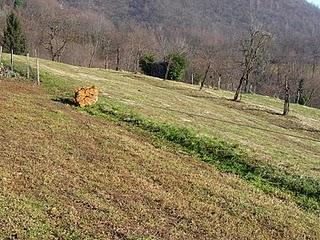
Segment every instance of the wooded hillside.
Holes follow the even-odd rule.
[[[203,0],[198,1],[190,0],[138,0],[112,0],[108,1],[98,0],[47,0],[11,1],[1,1],[1,26],[6,27],[6,16],[13,10],[19,16],[27,39],[27,51],[34,55],[36,49],[39,56],[53,60],[82,66],[106,68],[136,72],[141,70],[141,58],[147,57],[152,71],[143,72],[152,75],[197,84],[203,81],[203,85],[235,91],[243,74],[244,50],[244,43],[248,41],[250,29],[257,28],[270,35],[271,40],[260,62],[256,62],[246,80],[246,91],[283,98],[285,81],[287,78],[291,97],[290,101],[312,106],[320,107],[320,99],[318,95],[320,75],[319,69],[320,45],[320,9],[303,0],[235,0],[231,1]],[[173,74],[172,69],[177,67],[171,63],[171,59],[174,55],[181,59],[178,74]]]
[[[112,19],[116,24],[123,24],[124,21],[134,21],[155,27],[161,26],[168,27],[179,27],[192,34],[202,30],[221,32],[225,33],[225,37],[231,37],[227,35],[236,30],[239,31],[246,29],[251,22],[257,22],[263,24],[268,30],[283,36],[284,35],[319,34],[320,28],[319,19],[320,13],[318,8],[303,0],[270,0],[266,1],[258,0],[234,0],[230,1],[208,0],[202,0],[198,1],[190,0],[177,0],[173,1],[169,0],[125,0],[113,1],[93,0],[89,1],[83,0],[61,0],[61,2],[84,10],[89,8],[102,13],[108,18]]]

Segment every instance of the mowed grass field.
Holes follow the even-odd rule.
[[[302,209],[284,193],[272,194],[265,193],[233,174],[222,173],[214,167],[165,144],[155,142],[152,137],[126,125],[91,116],[52,99],[68,97],[76,87],[95,85],[101,89],[101,96],[107,101],[119,102],[149,119],[194,129],[198,134],[217,138],[238,144],[250,157],[291,172],[319,179],[319,135],[319,110],[293,105],[293,114],[288,117],[280,117],[282,103],[274,99],[253,95],[244,96],[242,103],[234,103],[228,100],[231,96],[230,92],[208,90],[201,92],[194,86],[151,78],[136,74],[75,67],[41,60],[43,87],[39,88],[30,82],[1,80],[3,94],[0,98],[0,177],[1,181],[0,202],[0,238],[37,239],[230,239],[320,239],[319,215]],[[24,58],[16,56],[17,68],[24,70]]]
[[[72,93],[75,88],[85,86],[96,85],[101,90],[101,95],[107,98],[124,103],[125,105],[151,119],[194,129],[198,134],[216,137],[240,145],[256,159],[264,163],[272,164],[287,171],[320,179],[320,110],[292,104],[290,116],[286,117],[281,116],[283,106],[283,102],[274,98],[256,95],[244,95],[241,104],[230,101],[234,93],[223,91],[218,91],[210,89],[200,92],[198,87],[176,82],[166,81],[137,74],[76,67],[43,60],[40,65],[43,72],[44,85],[58,96]],[[15,59],[18,64],[25,64],[25,58],[16,56]]]

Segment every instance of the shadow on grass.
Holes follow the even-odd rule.
[[[280,190],[293,196],[297,204],[303,208],[318,214],[320,210],[320,181],[311,177],[303,176],[293,173],[288,172],[280,168],[269,165],[264,165],[250,159],[247,154],[237,147],[238,146],[218,139],[204,136],[200,136],[192,130],[186,128],[153,121],[128,110],[125,106],[96,104],[95,106],[84,108],[88,113],[94,116],[101,117],[105,117],[106,119],[127,124],[145,131],[162,140],[164,140],[179,146],[188,153],[197,157],[205,162],[216,166],[220,171],[234,174],[251,183],[262,190],[271,193]],[[175,110],[157,107],[160,109],[179,112]]]
[[[230,99],[230,98],[226,100],[230,103],[238,103],[238,106],[237,104],[233,104],[227,107],[230,107],[238,110],[250,112],[259,112],[268,114],[273,115],[279,116],[283,116],[283,114],[277,111],[271,109],[263,108],[257,108],[252,106],[248,106],[248,103],[244,102],[240,100],[235,101],[234,99]]]
[[[64,103],[63,104],[72,106],[76,107],[77,105],[73,98],[69,97],[59,97],[52,99],[54,102]]]
[[[315,138],[301,136],[284,132],[282,132],[266,128],[261,127],[257,127],[249,124],[244,124],[240,122],[237,122],[225,120],[213,117],[183,111],[166,107],[164,107],[153,105],[146,105],[153,108],[154,108],[177,113],[192,117],[196,117],[205,119],[224,123],[241,127],[245,127],[248,128],[276,134],[284,136],[293,137],[295,138],[307,140],[315,142],[320,142],[320,140]],[[272,114],[277,115],[283,115],[276,112],[272,112]]]
[[[242,109],[245,111],[262,112],[273,115],[279,116],[283,116],[283,114],[279,112],[269,109],[265,109],[251,108]]]
[[[226,100],[226,98],[221,98],[213,96],[208,95],[194,94],[190,94],[185,96],[196,98],[205,99],[218,100],[222,100],[220,99]]]

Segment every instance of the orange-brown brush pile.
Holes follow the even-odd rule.
[[[75,95],[75,100],[76,104],[82,107],[93,105],[98,101],[98,97],[99,93],[98,89],[94,86],[90,87],[84,87],[80,89],[76,90]]]

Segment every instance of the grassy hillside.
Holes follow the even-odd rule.
[[[283,187],[266,189],[267,182],[261,182],[262,188],[240,178],[236,174],[228,174],[209,164],[198,161],[204,158],[199,149],[193,148],[176,138],[184,126],[196,135],[190,135],[195,141],[190,144],[201,143],[209,144],[206,138],[219,139],[216,143],[224,145],[220,149],[229,144],[237,144],[236,151],[244,152],[245,163],[275,168],[289,176],[295,175],[312,179],[315,184],[303,186],[302,197],[309,198],[308,193],[316,193],[320,174],[319,141],[320,129],[319,110],[294,105],[291,117],[280,117],[282,105],[280,101],[262,96],[250,95],[245,96],[242,103],[235,103],[228,100],[232,94],[228,92],[208,90],[199,93],[198,87],[151,78],[136,74],[81,68],[42,60],[41,65],[44,91],[31,84],[2,80],[0,135],[0,161],[2,188],[0,195],[0,235],[5,237],[38,238],[61,237],[67,239],[153,239],[231,239],[237,238],[275,239],[320,238],[319,214],[311,209],[303,210],[292,195]],[[101,100],[97,107],[84,109],[92,114],[102,116],[106,119],[89,116],[59,102],[67,99],[76,87],[95,84],[101,91]],[[25,58],[16,56],[16,67],[23,73]],[[171,125],[170,133],[162,134]],[[100,111],[105,105],[108,111]],[[230,155],[235,154],[230,146]]]
[[[213,136],[230,142],[238,144],[248,151],[252,157],[264,163],[273,164],[288,171],[319,178],[320,174],[320,110],[292,104],[292,111],[289,117],[280,116],[283,106],[283,102],[273,98],[256,95],[245,95],[241,104],[230,101],[234,93],[208,89],[203,92],[199,92],[198,87],[176,82],[165,81],[137,74],[83,68],[46,61],[41,62],[44,85],[57,97],[64,97],[72,94],[75,88],[86,85],[95,85],[99,87],[102,96],[111,101],[121,102],[129,108],[151,119],[191,128],[201,135]],[[24,57],[16,57],[17,62],[25,63]],[[23,71],[25,67],[21,67]]]

